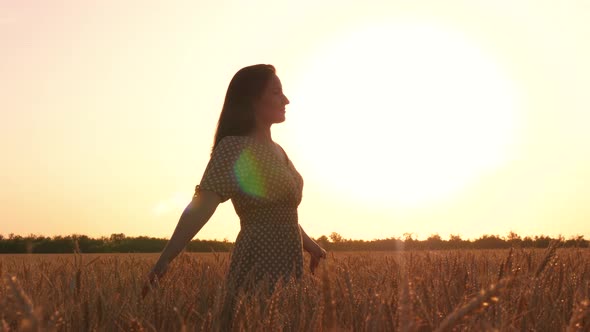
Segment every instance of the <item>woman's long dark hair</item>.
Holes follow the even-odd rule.
[[[213,151],[221,139],[227,136],[244,136],[250,134],[255,126],[254,102],[261,96],[267,84],[276,72],[274,66],[267,64],[260,64],[241,68],[234,76],[229,84],[215,134]]]

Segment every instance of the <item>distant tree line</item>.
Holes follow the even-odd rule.
[[[511,231],[507,236],[491,235],[484,235],[474,240],[464,240],[458,235],[450,235],[449,239],[445,240],[437,234],[430,235],[426,240],[416,240],[411,233],[405,233],[403,237],[397,238],[376,239],[369,241],[345,239],[337,233],[333,232],[329,237],[323,236],[317,239],[323,246],[326,250],[343,251],[384,251],[407,250],[441,250],[464,249],[501,249],[514,247],[517,248],[547,248],[552,241],[560,242],[563,247],[568,247],[589,248],[590,242],[581,235],[574,236],[566,240],[564,237],[552,238],[548,236],[521,237],[517,234]]]
[[[484,235],[474,240],[464,240],[458,235],[451,235],[446,241],[437,234],[433,234],[425,240],[416,240],[410,232],[399,238],[374,239],[369,241],[345,239],[335,231],[328,236],[322,236],[316,239],[327,251],[384,251],[407,250],[440,250],[463,249],[499,249],[515,247],[528,248],[545,248],[553,241],[558,241],[565,247],[589,248],[590,242],[581,235],[574,236],[566,240],[564,237],[552,238],[548,236],[521,237],[512,231],[506,236],[501,237],[497,235]],[[120,234],[113,234],[109,237],[91,238],[85,235],[75,235],[49,237],[34,235],[23,236],[11,234],[7,236],[0,234],[0,253],[149,253],[156,253],[162,251],[169,239],[142,236],[136,237],[130,237]],[[186,246],[186,251],[193,252],[227,252],[233,248],[234,243],[226,240],[193,240]]]
[[[6,237],[0,234],[0,253],[72,253],[76,252],[83,253],[146,253],[161,252],[167,243],[168,239],[150,237],[145,236],[133,237],[126,236],[120,232],[119,234],[113,234],[109,237],[91,238],[85,235],[75,235],[46,237],[34,235],[22,236],[11,234]],[[228,241],[208,240],[192,240],[186,247],[186,251],[197,252],[223,252],[230,251],[233,247],[233,243]]]

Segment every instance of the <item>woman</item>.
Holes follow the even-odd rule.
[[[182,214],[174,233],[148,277],[151,283],[163,276],[169,264],[182,250],[211,217],[219,204],[231,199],[235,209],[240,218],[241,229],[232,254],[227,282],[229,291],[247,290],[264,280],[272,285],[281,280],[301,278],[303,271],[302,247],[311,254],[310,267],[312,274],[321,259],[326,257],[326,252],[304,232],[298,223],[297,209],[302,197],[303,180],[282,148],[272,140],[271,125],[285,121],[285,106],[290,102],[283,93],[281,84],[273,66],[260,64],[243,68],[236,73],[229,85],[215,136],[212,154],[201,181],[197,187],[192,200]],[[143,294],[150,288],[146,284]]]

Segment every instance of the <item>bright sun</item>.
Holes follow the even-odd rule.
[[[444,27],[420,22],[398,22],[366,25],[333,40],[314,52],[291,91],[286,91],[292,102],[287,113],[292,141],[304,169],[306,181],[316,181],[332,193],[344,194],[352,200],[373,204],[404,207],[417,206],[449,197],[478,177],[508,161],[518,128],[518,96],[513,85],[496,61],[458,32]]]

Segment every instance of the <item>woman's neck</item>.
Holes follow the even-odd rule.
[[[270,127],[266,128],[256,128],[253,132],[247,136],[249,136],[259,141],[266,142],[272,142],[272,138],[271,134]]]

